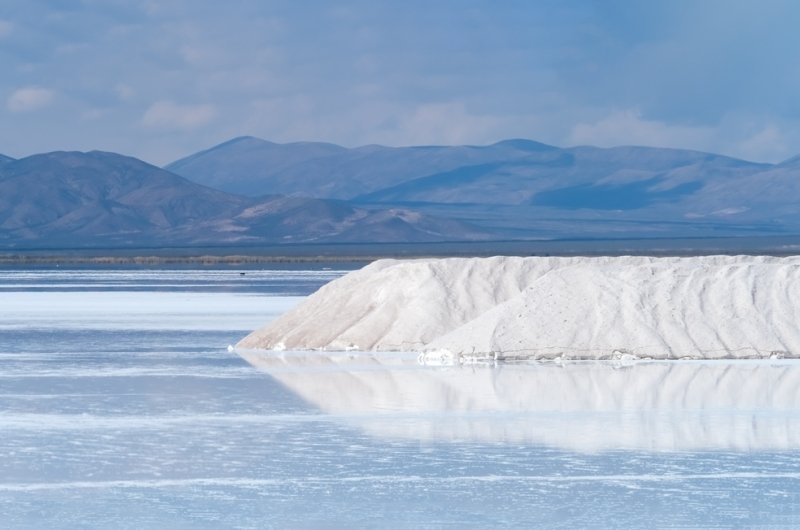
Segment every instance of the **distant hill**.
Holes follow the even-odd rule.
[[[561,148],[527,140],[508,140],[487,146],[382,147],[373,145],[350,149],[330,144],[306,142],[278,144],[243,136],[161,168],[127,156],[104,152],[51,152],[18,159],[0,157],[0,245],[4,248],[210,246],[322,242],[372,243],[540,239],[696,238],[800,234],[800,156],[777,164],[761,164],[698,151],[644,147],[583,147]]]
[[[768,169],[769,165],[752,163],[721,156],[689,151],[640,147],[625,147],[606,149],[581,147],[555,150],[542,154],[504,162],[463,166],[456,169],[406,181],[398,185],[355,197],[359,201],[385,203],[410,202],[523,204],[564,209],[630,210],[649,206],[654,203],[679,199],[697,192],[715,180],[723,180]]]
[[[375,210],[355,207],[339,201],[275,196],[252,198],[230,194],[191,182],[177,175],[133,158],[113,153],[52,152],[6,162],[0,168],[0,241],[6,248],[54,246],[68,247],[255,244],[269,242],[349,241],[422,241],[459,240],[488,237],[488,233],[457,222],[440,219],[403,209]]]
[[[270,193],[344,199],[350,199],[416,178],[469,165],[511,161],[527,157],[550,157],[549,153],[558,149],[535,142],[524,140],[505,141],[488,147],[462,146],[389,147],[373,145],[350,149],[330,144],[307,142],[277,144],[250,137],[240,137],[167,165],[167,169],[199,183],[230,192],[253,196]]]
[[[485,146],[360,147],[350,149],[329,144],[305,143],[277,144],[243,136],[166,166],[193,181],[250,196],[272,192],[301,197],[336,198],[375,208],[411,207],[424,213],[468,222],[501,233],[507,238],[622,237],[704,237],[764,234],[800,233],[800,156],[778,164],[755,163],[715,154],[688,150],[634,146],[607,148],[585,146],[561,148],[527,140],[508,140]]]
[[[248,200],[192,183],[183,178],[133,158],[105,152],[54,152],[27,157],[4,165],[0,171],[0,226],[7,239],[32,240],[55,240],[78,245],[90,238],[108,243],[138,243],[147,238],[158,238],[186,225],[221,216],[231,216],[246,206]]]
[[[181,175],[192,175],[192,180],[208,186],[234,193],[256,196],[272,193],[286,193],[288,188],[268,183],[265,179],[290,171],[292,167],[319,158],[347,152],[345,148],[331,144],[307,142],[287,144],[278,144],[252,137],[239,137],[165,166],[168,170]]]
[[[360,147],[351,149],[329,144],[313,143],[277,144],[243,136],[168,165],[168,169],[196,182],[230,192],[253,196],[270,193],[386,203],[419,202],[450,203],[533,204],[545,206],[614,209],[624,202],[619,196],[631,198],[630,207],[646,206],[655,201],[674,198],[696,191],[715,178],[726,179],[771,168],[770,164],[759,164],[698,151],[642,147],[597,148],[593,147],[560,148],[527,140],[507,140],[487,146]],[[604,205],[604,197],[611,201]]]
[[[797,155],[786,160],[777,165],[777,167],[784,168],[800,168],[800,155]]]

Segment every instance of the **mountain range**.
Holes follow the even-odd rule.
[[[427,214],[456,219],[494,231],[508,238],[641,237],[707,237],[764,234],[800,233],[800,156],[778,164],[756,163],[720,155],[689,150],[633,146],[609,148],[584,146],[561,148],[527,140],[507,140],[486,146],[385,147],[373,145],[350,149],[325,143],[278,144],[251,137],[240,137],[169,164],[165,168],[209,186],[250,196],[266,192],[340,199],[366,207],[410,207]]]
[[[252,137],[239,137],[159,168],[132,157],[99,151],[42,153],[17,160],[0,155],[0,245],[6,248],[54,248],[254,245],[284,243],[331,242],[412,242],[579,238],[704,237],[800,234],[800,155],[778,164],[757,163],[699,151],[646,147],[599,148],[586,146],[562,148],[527,140],[506,140],[488,146],[346,147],[321,142],[274,143]]]
[[[0,167],[0,243],[7,248],[54,248],[254,245],[266,243],[392,241],[434,241],[458,239],[488,239],[488,233],[456,221],[436,218],[403,209],[363,209],[342,201],[270,195],[250,198],[212,189],[136,159],[118,154],[94,151],[90,152],[54,152],[6,161]]]

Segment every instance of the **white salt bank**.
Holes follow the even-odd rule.
[[[678,258],[627,257],[571,258],[507,257],[458,259],[381,260],[327,284],[294,309],[243,339],[236,347],[244,349],[415,351],[447,352],[454,355],[512,357],[536,359],[691,358],[745,358],[800,357],[800,257],[713,256]]]

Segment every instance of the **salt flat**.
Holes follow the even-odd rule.
[[[264,317],[272,318],[294,307],[303,297],[274,296],[267,300],[261,297],[238,293],[108,291],[82,291],[43,292],[9,291],[2,293],[3,303],[0,307],[0,329],[27,329],[38,325],[46,328],[85,329],[193,329],[198,330],[221,329],[247,329],[262,322]]]
[[[800,496],[799,363],[793,360],[628,362],[462,362],[450,355],[375,352],[241,352],[245,359],[226,348],[254,326],[288,308],[281,298],[288,293],[309,294],[327,280],[317,271],[277,274],[267,271],[172,271],[168,272],[59,271],[0,272],[0,509],[3,528],[386,528],[386,520],[401,528],[538,528],[795,525]]]

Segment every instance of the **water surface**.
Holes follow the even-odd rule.
[[[676,527],[799,526],[800,518],[800,364],[786,361],[753,363],[527,364],[460,364],[401,354],[230,353],[226,347],[342,272],[293,269],[268,271],[250,270],[0,270],[0,516],[3,528],[51,527],[182,528],[297,528]]]

